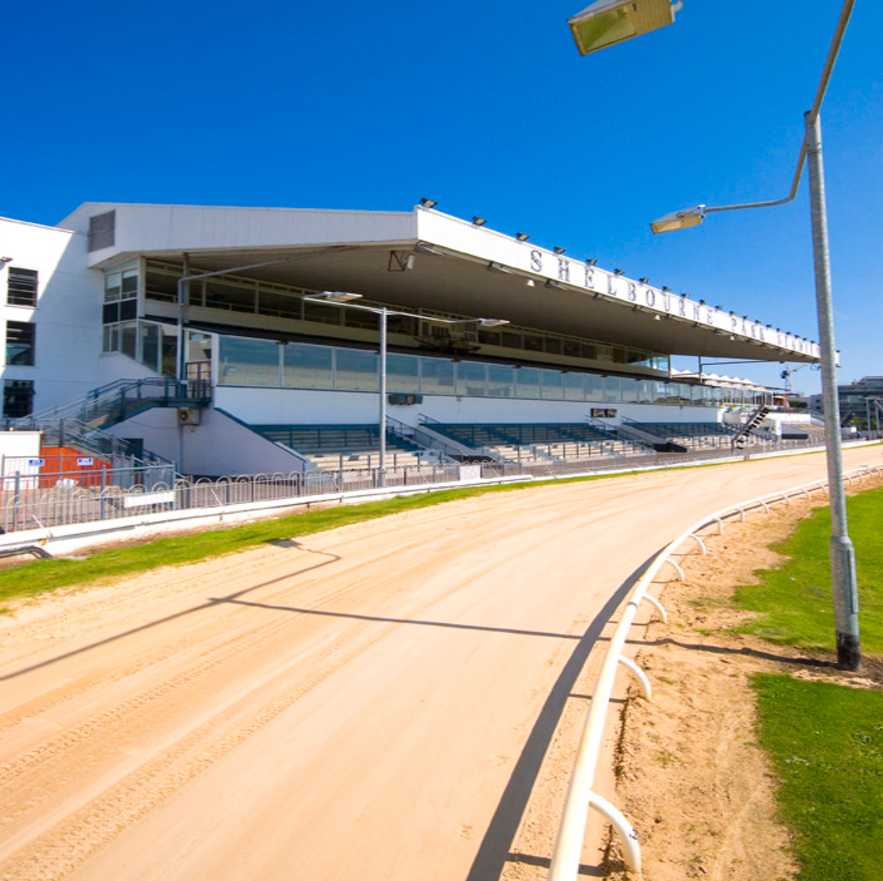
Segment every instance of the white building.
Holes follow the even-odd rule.
[[[85,203],[56,228],[0,219],[1,285],[8,292],[3,306],[5,418],[69,411],[69,404],[113,383],[121,395],[132,395],[138,380],[169,378],[171,391],[151,409],[130,408],[124,421],[104,420],[108,429],[176,462],[183,472],[209,474],[291,470],[305,463],[294,452],[267,439],[266,427],[378,424],[379,376],[387,374],[387,414],[407,426],[459,423],[579,423],[599,414],[614,424],[626,416],[639,421],[717,422],[735,390],[671,380],[671,354],[802,362],[818,361],[818,345],[710,306],[547,249],[420,205],[410,212],[367,212]],[[324,291],[351,291],[369,311],[303,299]],[[388,353],[383,366],[378,355],[380,311],[387,308]],[[175,379],[188,383],[194,406],[185,409]],[[508,321],[494,327],[478,318]]]

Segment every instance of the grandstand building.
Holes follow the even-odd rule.
[[[55,228],[0,219],[4,342],[3,417],[85,442],[89,433],[105,432],[176,463],[180,472],[207,475],[304,470],[331,465],[366,466],[376,447],[421,461],[520,456],[526,448],[567,456],[568,445],[599,451],[666,439],[647,425],[727,425],[727,408],[752,411],[766,399],[757,387],[671,374],[673,354],[807,363],[819,360],[817,344],[684,295],[530,242],[524,234],[509,235],[441,213],[425,203],[406,213],[85,203]]]

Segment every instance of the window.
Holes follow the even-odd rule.
[[[9,321],[6,325],[6,365],[33,366],[35,362],[35,324]]]
[[[35,307],[37,303],[38,287],[38,272],[34,270],[12,267],[8,268],[8,288],[7,301],[9,305]]]
[[[34,382],[30,380],[4,380],[3,416],[7,418],[19,418],[31,415],[33,408]]]

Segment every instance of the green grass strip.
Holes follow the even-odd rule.
[[[773,550],[788,557],[788,561],[773,569],[759,572],[760,584],[738,587],[735,596],[736,603],[745,610],[760,613],[760,617],[744,625],[741,630],[781,644],[798,645],[807,649],[833,650],[835,646],[835,629],[829,556],[830,508],[817,508],[809,517],[801,521],[791,537],[772,546]],[[859,625],[862,651],[878,654],[883,652],[883,488],[861,492],[847,499],[849,533],[855,548],[859,603]]]
[[[356,504],[347,504],[226,528],[209,528],[205,531],[97,552],[82,560],[62,559],[36,560],[0,572],[0,614],[9,612],[8,601],[21,597],[29,597],[60,588],[99,582],[164,566],[195,562],[248,549],[277,540],[302,536],[405,511],[417,509],[494,492],[508,492],[548,485],[628,476],[629,474],[596,475],[545,481],[522,482],[488,486],[457,488]]]
[[[779,782],[778,798],[781,818],[792,832],[792,849],[799,863],[799,881],[879,881],[883,862],[883,693],[824,683],[796,680],[787,675],[756,674],[751,681],[759,699],[760,745],[769,753]]]

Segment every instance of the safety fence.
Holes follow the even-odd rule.
[[[593,790],[594,779],[601,748],[606,718],[619,664],[626,667],[638,678],[640,693],[646,699],[653,699],[650,680],[633,660],[622,655],[627,636],[640,606],[645,601],[654,606],[665,624],[668,620],[664,607],[648,591],[652,584],[664,581],[656,577],[667,564],[683,579],[683,571],[672,558],[680,547],[689,540],[705,555],[707,549],[700,534],[710,527],[722,534],[727,519],[737,516],[744,520],[747,512],[762,508],[765,512],[778,502],[789,504],[797,496],[810,497],[814,491],[827,491],[827,481],[821,481],[774,493],[729,507],[704,518],[669,543],[652,561],[633,589],[611,638],[594,688],[584,729],[578,748],[558,832],[548,881],[575,881],[578,876],[585,829],[589,808],[594,808],[611,824],[622,844],[626,868],[636,873],[641,872],[641,853],[637,834],[623,814],[612,804]],[[868,466],[844,475],[848,483],[883,473],[882,466]]]
[[[541,479],[685,465],[733,459],[733,454],[723,450],[673,454],[648,451],[642,454],[594,456],[589,460],[581,458],[523,462],[480,461],[473,464],[417,461],[402,456],[403,465],[392,455],[387,468],[357,467],[224,477],[217,479],[176,477],[172,463],[119,465],[116,460],[95,460],[95,468],[79,466],[70,471],[50,469],[48,460],[39,468],[29,468],[6,461],[0,477],[0,530],[5,533],[37,528],[48,528],[188,509],[214,508],[240,504],[271,503],[286,498],[358,491],[373,488],[391,488],[462,481],[468,471],[468,479]],[[776,447],[783,452],[817,448],[798,442]],[[747,458],[759,453],[744,451],[734,458]]]
[[[114,483],[108,484],[105,472],[100,472],[95,481],[84,479],[82,471],[77,473],[77,479],[62,477],[47,489],[38,479],[18,473],[8,476],[0,484],[0,528],[5,533],[135,517],[168,511],[211,509],[234,505],[268,503],[308,496],[350,492],[379,487],[402,487],[452,482],[462,478],[459,465],[424,465],[409,468],[363,469],[262,474],[216,479],[172,479],[167,471],[158,476],[157,469],[142,469],[125,474],[117,473]]]

